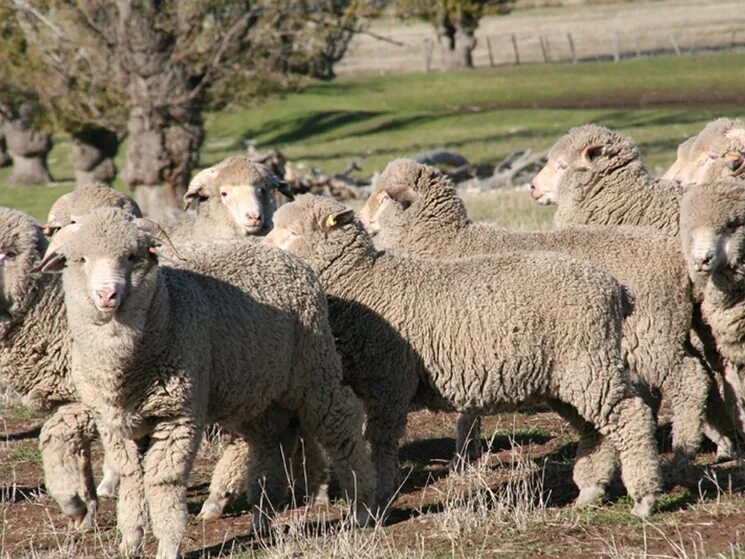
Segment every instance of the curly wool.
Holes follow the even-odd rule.
[[[553,222],[559,227],[574,225],[626,225],[647,226],[661,230],[670,235],[678,235],[679,204],[683,189],[673,181],[656,179],[645,168],[639,148],[633,140],[618,133],[596,125],[585,125],[572,129],[556,143],[549,153],[549,159],[556,159],[561,154],[568,166],[559,186],[557,208]],[[581,156],[582,151],[589,147],[602,147],[602,153],[589,164]]]
[[[72,349],[72,377],[82,402],[94,409],[107,431],[133,441],[149,435],[151,442],[142,459],[144,496],[149,506],[154,534],[159,539],[159,553],[175,554],[186,527],[186,483],[205,421],[219,422],[227,431],[242,436],[257,449],[256,455],[274,465],[279,433],[286,432],[287,425],[274,426],[265,416],[277,406],[300,418],[301,424],[326,447],[334,462],[341,486],[359,499],[358,504],[372,503],[374,480],[361,436],[362,410],[349,389],[342,387],[341,368],[328,324],[326,300],[318,281],[308,267],[281,251],[243,240],[202,241],[180,246],[189,270],[157,267],[148,253],[152,243],[121,211],[107,208],[95,211],[82,222],[76,234],[58,249],[69,262],[63,273],[68,320],[74,341]],[[110,321],[102,323],[88,294],[85,275],[77,261],[82,257],[133,258],[138,262],[128,282],[127,296]],[[251,478],[253,499],[258,503],[264,481],[268,485],[282,483],[279,475],[258,464]],[[120,518],[139,505],[136,498],[120,498]],[[138,542],[138,534],[124,533],[124,542]],[[118,465],[125,482],[127,463]],[[266,487],[269,496],[276,492],[278,487]]]
[[[672,401],[674,449],[689,455],[695,453],[701,441],[707,394],[710,389],[709,377],[697,361],[685,352],[693,311],[690,286],[684,261],[678,249],[678,242],[656,231],[630,227],[580,227],[548,232],[524,232],[510,231],[487,224],[472,223],[468,218],[465,207],[451,180],[435,169],[409,160],[397,160],[390,163],[378,178],[375,188],[386,192],[396,201],[403,196],[410,202],[409,206],[399,205],[380,217],[381,228],[375,243],[382,248],[415,257],[442,259],[479,255],[492,255],[507,252],[525,253],[548,250],[566,254],[602,267],[634,294],[634,312],[624,321],[621,345],[633,378],[647,387],[643,392],[659,391]]]
[[[136,202],[130,197],[123,193],[117,191],[103,183],[93,183],[88,185],[81,186],[62,196],[55,202],[48,213],[47,226],[54,229],[63,227],[98,208],[105,207],[119,208],[137,217],[142,217],[142,213]]]
[[[434,409],[493,414],[538,402],[565,403],[614,441],[620,451],[623,474],[630,492],[637,500],[656,492],[659,481],[657,457],[652,435],[652,414],[639,400],[632,397],[620,354],[619,339],[623,313],[621,290],[617,282],[600,269],[564,256],[550,253],[504,254],[486,259],[447,262],[411,259],[378,252],[358,222],[327,230],[328,216],[344,211],[344,206],[330,199],[305,194],[276,212],[274,232],[267,238],[304,259],[317,274],[329,298],[330,318],[349,384],[367,405],[368,431],[378,472],[379,491],[384,495],[395,487],[395,453],[412,402]]]

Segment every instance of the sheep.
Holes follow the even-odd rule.
[[[199,172],[192,180],[184,197],[184,210],[196,204],[196,211],[184,214],[177,219],[165,220],[162,224],[172,238],[185,240],[207,238],[265,235],[271,228],[271,220],[275,205],[273,192],[277,191],[292,199],[289,185],[275,176],[264,164],[253,162],[244,155],[232,156],[213,166]]]
[[[677,159],[663,177],[674,180],[683,186],[701,182],[709,182],[722,178],[733,176],[740,176],[745,170],[745,122],[737,119],[719,118],[708,123],[699,134],[689,139],[679,146]]]
[[[274,229],[262,242],[283,248],[305,260],[317,274],[329,298],[330,319],[349,384],[365,403],[367,411],[367,436],[371,443],[378,482],[378,502],[390,498],[395,488],[398,441],[406,425],[407,412],[413,403],[432,409],[476,413],[496,413],[539,402],[552,404],[595,432],[595,442],[583,451],[591,455],[609,448],[598,444],[599,433],[610,438],[620,458],[623,479],[634,500],[634,512],[642,517],[650,513],[659,485],[659,466],[650,410],[639,398],[633,397],[620,352],[621,320],[630,305],[618,283],[601,270],[565,256],[547,253],[507,254],[484,259],[447,262],[418,260],[378,252],[351,210],[333,199],[303,194],[274,213]],[[614,460],[600,460],[601,467],[613,469]]]
[[[673,412],[673,444],[677,463],[690,458],[700,446],[707,396],[710,392],[710,379],[698,361],[686,351],[693,310],[690,288],[684,262],[675,240],[653,230],[642,231],[637,228],[593,226],[546,232],[521,232],[504,230],[492,225],[472,223],[452,181],[434,168],[404,158],[390,163],[378,178],[374,192],[359,214],[367,228],[376,234],[376,246],[415,257],[434,258],[456,258],[466,255],[491,255],[508,251],[521,253],[544,250],[564,253],[600,266],[635,294],[635,312],[624,321],[622,346],[633,377],[647,396],[647,402],[656,410],[660,400],[651,396],[658,393],[671,399]],[[720,415],[712,412],[712,424],[706,424],[706,431],[719,446],[720,456],[732,454],[731,442],[723,435]]]
[[[210,492],[202,507],[200,517],[205,520],[212,520],[220,517],[233,495],[239,494],[247,482],[246,476],[250,450],[246,442],[238,437],[233,437],[215,467],[210,484]],[[93,210],[102,207],[117,207],[137,217],[143,217],[135,201],[123,193],[118,192],[103,184],[98,183],[85,187],[81,187],[61,197],[50,210],[45,231],[49,234],[79,219]],[[322,450],[308,439],[304,447],[297,447],[298,452],[292,455],[293,460],[292,471],[303,473],[302,479],[306,492],[319,502],[325,500],[327,487],[325,482],[326,464]],[[98,496],[116,496],[119,475],[104,461],[104,476],[97,488]],[[205,233],[217,233],[212,229],[203,229]]]
[[[645,168],[639,148],[633,140],[618,133],[596,125],[585,125],[573,129],[557,141],[549,153],[547,164],[531,181],[531,194],[540,204],[557,204],[554,222],[557,227],[576,225],[627,225],[646,226],[659,229],[674,237],[678,235],[679,205],[682,189],[676,182],[654,178]]]
[[[362,436],[362,409],[350,389],[342,385],[341,367],[328,322],[325,296],[312,272],[293,257],[273,248],[241,240],[196,242],[180,247],[188,260],[188,270],[158,266],[154,244],[169,241],[154,222],[133,218],[118,208],[101,208],[59,231],[38,269],[47,273],[61,272],[67,318],[72,337],[71,378],[82,403],[94,410],[105,445],[110,435],[128,442],[122,451],[108,454],[122,477],[118,513],[123,555],[134,555],[142,544],[142,522],[128,523],[129,516],[141,517],[141,494],[145,496],[160,558],[177,557],[186,525],[186,484],[205,422],[215,422],[246,439],[257,449],[250,494],[260,497],[263,484],[268,495],[285,472],[271,472],[262,467],[263,458],[279,452],[275,435],[288,427],[270,428],[277,420],[289,421],[295,412],[303,425],[329,451],[343,490],[357,503],[353,515],[364,525],[375,491],[375,480]],[[253,514],[258,527],[269,512],[259,498]]]
[[[38,411],[53,412],[41,429],[40,444],[47,490],[74,526],[83,529],[91,527],[95,519],[97,504],[90,461],[91,416],[77,401],[77,396],[69,376],[69,358],[70,339],[64,315],[61,283],[57,278],[43,277],[31,271],[47,248],[47,242],[39,226],[32,218],[20,211],[8,208],[0,208],[0,374],[5,382],[24,398],[25,404]]]
[[[710,325],[718,347],[724,360],[724,375],[727,393],[737,410],[736,419],[741,432],[745,429],[745,387],[743,383],[743,367],[745,363],[745,330],[743,326],[745,322],[745,273],[745,192],[740,181],[730,178],[712,182],[693,185],[689,187],[683,197],[680,216],[681,244],[692,280],[702,286],[703,296],[702,311],[704,319]]]

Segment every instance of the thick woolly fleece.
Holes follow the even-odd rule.
[[[634,397],[622,361],[619,341],[625,298],[619,284],[602,270],[562,255],[548,253],[508,254],[475,260],[447,262],[412,259],[377,252],[360,223],[342,221],[346,207],[328,198],[304,194],[275,213],[275,228],[265,240],[299,255],[316,271],[329,299],[330,318],[348,382],[367,405],[367,432],[378,474],[379,497],[390,497],[395,488],[397,448],[412,403],[433,409],[490,414],[540,402],[566,408],[612,440],[620,456],[623,478],[640,514],[647,514],[660,482],[651,413],[641,400]]]
[[[471,222],[452,181],[433,168],[405,159],[392,161],[377,179],[375,191],[386,191],[394,201],[404,199],[411,205],[396,204],[379,219],[380,231],[375,239],[378,247],[415,257],[442,259],[510,252],[523,253],[545,250],[564,253],[601,267],[632,292],[634,297],[634,311],[623,323],[622,348],[632,376],[648,403],[656,410],[660,403],[653,393],[669,398],[673,411],[673,446],[676,452],[689,456],[696,452],[700,444],[710,382],[707,372],[686,350],[693,309],[687,270],[676,240],[656,231],[634,227],[580,227],[548,232],[519,232]],[[721,444],[720,425],[707,428]],[[718,421],[725,413],[712,414]],[[581,480],[576,480],[581,489]]]
[[[82,402],[96,411],[100,427],[113,436],[148,442],[141,459],[141,481],[129,455],[110,454],[123,478],[118,510],[124,553],[134,554],[140,545],[142,528],[126,520],[142,508],[142,492],[149,509],[153,531],[159,542],[158,557],[176,557],[186,526],[186,483],[206,420],[220,423],[227,431],[244,437],[256,450],[259,462],[252,473],[250,493],[260,496],[263,488],[270,497],[285,488],[284,472],[265,471],[263,460],[276,465],[277,438],[289,425],[275,425],[281,417],[286,424],[295,413],[303,427],[328,450],[343,489],[357,498],[357,513],[364,518],[364,504],[371,505],[374,493],[374,478],[362,435],[362,408],[351,391],[342,386],[342,372],[328,323],[325,295],[313,273],[295,258],[278,250],[243,240],[210,241],[180,246],[190,270],[159,267],[149,253],[153,241],[119,210],[107,208],[90,213],[58,251],[68,262],[62,274],[66,309],[72,337],[72,378]],[[100,258],[131,259],[135,262],[128,270],[126,295],[111,319],[104,319],[91,300],[82,257],[91,262]],[[269,513],[265,505],[257,507],[256,520]]]
[[[705,183],[733,176],[733,161],[727,159],[726,154],[731,153],[737,153],[742,154],[745,150],[743,142],[745,138],[745,122],[738,119],[724,118],[719,118],[710,122],[695,136],[689,140],[688,149],[679,149],[677,159],[665,176],[675,179],[675,169],[682,171],[679,173],[683,186],[696,182]],[[737,135],[730,134],[737,130],[741,132]],[[736,166],[742,162],[738,161]]]
[[[712,329],[718,348],[725,362],[725,379],[728,396],[737,407],[738,429],[745,434],[745,328],[745,193],[741,181],[730,179],[692,186],[686,191],[681,206],[681,235],[683,252],[688,262],[691,278],[702,287],[704,296],[702,306],[703,317]],[[707,272],[696,270],[692,253],[694,236],[702,236],[708,240],[713,263]]]
[[[670,235],[678,235],[679,206],[682,189],[675,181],[656,179],[645,168],[639,148],[633,140],[618,133],[596,125],[584,125],[570,130],[567,134],[558,140],[549,153],[549,159],[556,159],[559,155],[568,165],[559,186],[557,208],[554,218],[555,224],[560,227],[575,225],[626,225],[649,226],[663,231]],[[580,155],[588,148],[599,147],[600,151],[590,162]]]
[[[69,376],[70,337],[64,312],[61,280],[31,272],[46,248],[47,241],[38,225],[31,217],[15,209],[0,208],[0,250],[4,256],[0,265],[0,277],[2,292],[0,299],[0,374],[5,382],[24,398],[26,404],[36,410],[54,412],[43,426],[40,441],[47,489],[66,515],[83,528],[89,526],[95,518],[95,492],[89,491],[94,481],[90,464],[77,459],[90,451],[90,414],[76,403],[77,397]],[[81,477],[81,467],[87,477]]]
[[[213,238],[225,238],[247,236],[244,230],[237,224],[227,208],[220,200],[220,186],[226,184],[248,189],[260,189],[261,209],[263,220],[262,228],[252,235],[263,236],[271,230],[273,214],[276,206],[274,197],[280,182],[278,178],[264,165],[253,162],[244,156],[232,156],[213,166],[200,172],[192,181],[184,198],[187,204],[194,200],[197,206],[194,210],[163,221],[162,225],[174,240],[186,241]]]
[[[46,225],[51,231],[65,226],[96,209],[103,207],[110,207],[119,208],[137,217],[142,217],[141,210],[135,201],[125,194],[117,191],[103,183],[94,183],[89,185],[81,186],[62,196],[52,205],[48,214]]]

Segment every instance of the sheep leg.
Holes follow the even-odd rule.
[[[304,491],[305,498],[310,502],[321,504],[328,502],[328,472],[326,455],[319,443],[312,435],[306,434],[297,446],[292,456],[292,469],[299,478]]]
[[[140,555],[143,547],[145,530],[147,525],[147,513],[141,464],[141,458],[139,450],[135,441],[119,437],[109,432],[104,424],[98,422],[98,427],[107,460],[120,476],[117,507],[117,526],[122,538],[119,548],[120,555],[128,558]]]
[[[726,405],[720,391],[719,385],[715,379],[712,379],[711,386],[707,397],[705,421],[703,427],[704,433],[713,443],[717,445],[717,457],[721,460],[729,460],[735,457],[736,453],[735,445],[737,440],[737,434],[731,419],[727,412]]]
[[[574,506],[583,506],[599,500],[605,495],[608,486],[618,465],[615,448],[608,438],[600,435],[593,425],[582,418],[574,407],[558,401],[549,402],[553,410],[569,423],[579,434],[579,439],[575,465],[573,469],[573,479],[580,491]]]
[[[248,470],[248,463],[250,450],[248,442],[244,439],[239,437],[233,437],[215,466],[211,480],[209,496],[202,506],[200,517],[204,520],[213,520],[221,517],[232,496],[246,489]]]
[[[482,455],[481,438],[481,416],[469,412],[465,412],[458,415],[456,426],[456,443],[455,454],[451,460],[450,465],[450,469],[456,471],[460,471],[464,470],[466,465],[475,461]]]
[[[119,475],[112,466],[106,455],[104,456],[103,473],[103,478],[96,490],[99,497],[116,497],[120,480]]]
[[[63,513],[70,518],[74,527],[85,529],[92,526],[95,521],[97,502],[95,492],[91,493],[90,488],[93,484],[93,474],[89,458],[90,444],[94,427],[90,415],[83,407],[77,404],[70,404],[59,408],[42,426],[39,442],[47,490],[59,505]]]
[[[180,555],[180,546],[187,527],[186,493],[188,477],[197,453],[204,426],[190,417],[179,417],[160,422],[151,433],[149,445],[145,453],[143,461],[145,495],[149,509],[153,532],[158,541],[157,559],[177,559]]]
[[[731,362],[727,361],[724,368],[724,378],[725,400],[740,437],[745,436],[745,386],[744,388],[740,367]]]
[[[622,480],[635,503],[632,512],[641,517],[647,517],[652,511],[661,482],[658,455],[654,436],[654,424],[651,412],[639,397],[627,397],[615,403],[610,414],[594,423],[602,435],[609,436],[620,458]]]
[[[349,387],[338,385],[330,387],[321,383],[309,383],[302,405],[297,410],[302,424],[308,433],[313,433],[326,450],[333,465],[342,489],[353,506],[356,522],[363,525],[368,523],[372,506],[375,498],[375,479],[372,466],[362,434],[363,411],[360,403]],[[369,418],[368,426],[373,422],[373,418]]]

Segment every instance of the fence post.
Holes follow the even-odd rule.
[[[493,59],[492,45],[491,41],[489,37],[486,37],[486,42],[487,46],[490,65],[492,67],[496,66],[495,65],[494,58]]]
[[[431,70],[432,55],[434,49],[434,45],[432,40],[428,38],[425,38],[422,43],[422,50],[424,70],[428,74]]]
[[[513,32],[511,35],[511,40],[514,52],[515,58],[515,64],[518,65],[520,64],[520,60],[518,46],[516,36]]]
[[[673,33],[670,33],[669,36],[670,39],[674,50],[677,56],[680,56],[681,54],[678,44]]]
[[[618,32],[614,32],[613,50],[613,58],[614,62],[619,62],[620,58],[620,36]]]
[[[737,30],[733,30],[731,33],[730,43],[729,45],[728,52],[732,52],[734,48],[735,42],[735,36],[737,32]]]
[[[572,63],[575,64],[577,63],[577,57],[576,53],[575,46],[571,32],[568,32],[567,35],[568,42],[571,53],[572,59]]]
[[[550,62],[550,60],[547,43],[545,41],[543,35],[539,35],[539,39],[540,45],[544,60],[545,64]]]

